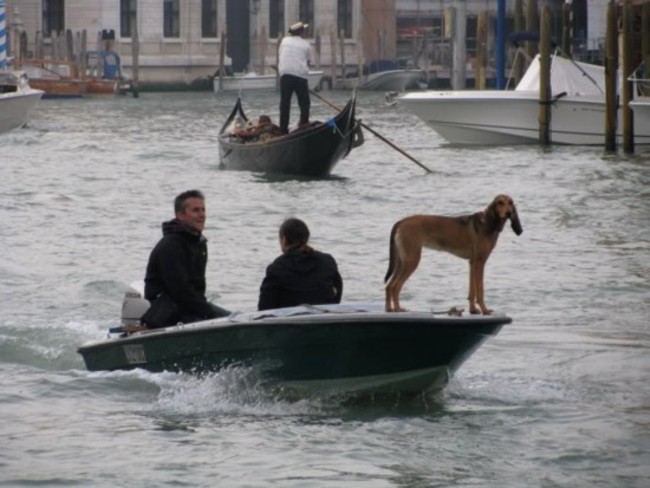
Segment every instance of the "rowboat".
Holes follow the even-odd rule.
[[[236,134],[237,129],[252,124],[242,109],[241,98],[237,99],[235,106],[221,129],[219,136],[220,168],[225,169],[314,177],[327,177],[339,160],[346,157],[352,149],[363,143],[363,135],[360,123],[355,117],[356,96],[353,95],[344,108],[335,116],[324,122],[313,122],[305,127],[297,129],[288,134],[264,140],[244,140]]]
[[[125,327],[114,329],[108,338],[84,344],[78,349],[89,371],[142,369],[154,372],[170,371],[202,375],[234,368],[247,368],[254,371],[261,384],[288,393],[415,394],[442,389],[458,369],[485,340],[496,335],[512,319],[505,315],[467,316],[446,313],[414,312],[386,313],[379,304],[350,304],[303,306],[256,312],[235,313],[229,317],[129,333],[121,332]],[[123,309],[123,324],[129,324],[147,308],[137,305],[143,301],[140,293],[133,288],[127,292]]]

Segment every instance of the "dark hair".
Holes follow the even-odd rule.
[[[186,201],[191,198],[197,198],[203,200],[205,200],[204,194],[199,190],[193,189],[195,190],[189,190],[182,193],[177,196],[174,201],[174,208],[176,214],[184,210]]]
[[[289,247],[294,248],[302,247],[307,245],[310,235],[307,225],[302,220],[295,218],[289,218],[283,222],[279,229],[279,236],[285,238]]]

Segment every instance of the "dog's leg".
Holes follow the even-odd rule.
[[[476,296],[478,305],[480,308],[483,315],[490,315],[492,312],[492,310],[488,309],[484,301],[484,277],[485,261],[478,261],[476,264],[475,276],[476,284]]]
[[[385,286],[385,308],[386,312],[393,312],[398,311],[398,299],[396,293],[396,288],[398,276],[400,275],[402,268],[401,256],[396,252],[394,257],[394,261],[391,274]]]
[[[468,292],[469,310],[470,314],[480,314],[481,312],[476,306],[477,291],[476,268],[476,262],[474,259],[470,259],[469,264],[469,294]]]
[[[395,311],[406,311],[400,306],[399,299],[403,286],[419,265],[421,254],[421,247],[416,250],[412,250],[410,254],[407,258],[402,257],[402,264],[399,275],[397,275],[394,291],[394,297]]]
[[[400,306],[399,298],[402,288],[409,277],[413,274],[419,263],[421,255],[421,248],[409,248],[406,252],[398,245],[396,254],[395,269],[386,286],[386,310],[392,312],[402,312],[406,310]]]

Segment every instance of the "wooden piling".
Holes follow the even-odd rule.
[[[65,60],[71,62],[75,62],[74,49],[74,37],[72,32],[69,28],[65,32]]]
[[[278,36],[275,53],[276,65],[276,82],[275,86],[277,91],[281,90],[280,89],[280,80],[279,61],[280,55],[279,57],[280,47],[281,43],[284,37],[284,33],[280,33]]]
[[[58,34],[55,30],[50,33],[51,45],[51,58],[56,60],[60,59]]]
[[[467,5],[465,1],[454,0],[454,33],[452,43],[452,77],[451,81],[453,90],[465,90],[467,85],[466,76],[466,39]]]
[[[484,11],[479,13],[477,29],[477,44],[475,66],[475,88],[479,90],[484,90],[486,86],[486,62],[487,40],[487,24],[488,16],[487,12]]]
[[[606,107],[605,120],[605,149],[608,151],[616,151],[616,145],[617,107],[617,100],[616,93],[618,57],[617,40],[617,17],[615,0],[610,0],[607,10],[606,49],[605,70]]]
[[[225,68],[224,64],[225,62],[226,37],[225,26],[221,29],[220,42],[219,62],[218,77],[218,88],[220,92],[223,88],[223,80]]]
[[[563,56],[569,59],[573,58],[572,57],[572,48],[571,44],[572,36],[571,13],[572,5],[573,4],[565,3],[562,6],[562,43],[561,47]]]
[[[650,78],[650,6],[650,2],[645,2],[641,8],[641,58],[645,65],[646,78]],[[645,87],[646,92],[644,92],[644,96],[650,97],[650,88]]]
[[[512,76],[516,86],[522,78],[527,64],[526,59],[521,55],[516,55],[514,61],[512,68]],[[520,32],[525,29],[523,10],[523,4],[522,0],[515,0],[514,13],[514,24],[515,32]]]
[[[538,12],[538,7],[537,0],[528,0],[526,11],[526,31],[530,33],[539,33],[540,22]],[[530,59],[534,58],[537,53],[537,44],[533,41],[526,41],[526,51]]]
[[[136,22],[133,23],[132,42],[132,64],[133,78],[131,82],[131,87],[134,99],[139,97],[139,46],[138,23],[136,18]]]
[[[265,75],[266,65],[266,57],[268,45],[268,37],[265,25],[262,25],[260,36],[260,73]]]
[[[622,133],[623,150],[627,153],[634,153],[634,135],[633,116],[632,109],[629,105],[631,98],[631,82],[627,79],[631,76],[634,69],[633,62],[633,43],[632,39],[633,33],[633,15],[630,0],[624,0],[622,15],[622,57],[621,68],[622,72],[621,81],[621,95],[622,99],[621,103]]]
[[[337,53],[336,49],[337,45],[336,32],[336,28],[332,26],[330,29],[330,56],[331,54],[330,74],[333,86],[338,87],[337,78]]]
[[[341,69],[341,74],[344,85],[347,83],[347,79],[345,53],[345,32],[341,29],[339,36],[340,49]]]
[[[546,6],[543,10],[540,26],[540,38],[539,47],[540,61],[539,126],[539,136],[540,144],[548,146],[551,142],[550,132],[551,114],[550,100],[551,90],[550,82],[551,56],[551,49],[550,28],[551,14],[550,7]]]
[[[322,41],[320,31],[320,29],[317,29],[315,34],[314,47],[316,60],[315,61],[316,69],[321,71],[321,61],[322,45]]]
[[[34,58],[37,59],[43,59],[44,57],[44,51],[42,31],[38,30],[40,31],[36,31],[35,38]]]

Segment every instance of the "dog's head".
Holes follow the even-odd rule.
[[[520,235],[523,231],[513,199],[509,195],[501,194],[496,196],[486,211],[490,213],[501,223],[501,226],[509,219],[511,223],[511,227],[516,235]]]

